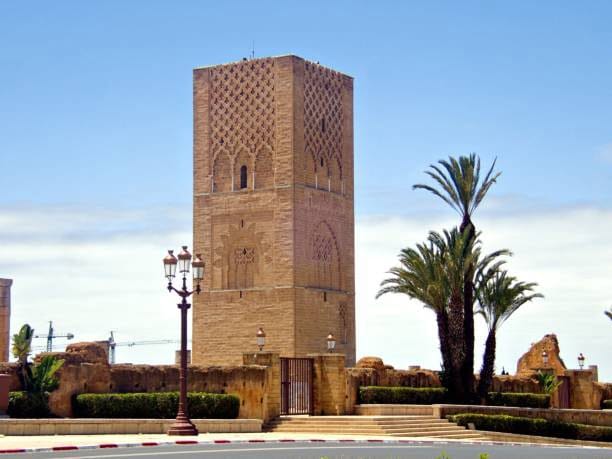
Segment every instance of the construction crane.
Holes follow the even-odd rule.
[[[110,331],[110,335],[108,340],[109,352],[109,361],[112,365],[116,362],[116,352],[115,348],[118,346],[125,346],[130,347],[142,345],[151,345],[168,344],[179,343],[179,340],[156,340],[136,341],[116,342],[114,338],[114,331]]]
[[[34,335],[34,338],[43,338],[47,340],[46,348],[46,352],[53,352],[53,339],[58,338],[66,338],[70,340],[74,338],[74,334],[70,333],[62,334],[55,334],[52,321],[49,321],[49,327],[47,335]]]

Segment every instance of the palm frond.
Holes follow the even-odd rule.
[[[439,160],[437,165],[430,165],[429,170],[425,172],[438,186],[419,184],[414,185],[412,189],[425,189],[441,199],[465,218],[469,219],[486,195],[490,188],[501,174],[494,171],[496,160],[494,160],[485,177],[481,181],[481,167],[480,158],[472,152],[469,156],[459,156],[459,158],[450,157],[446,160]]]
[[[496,330],[523,305],[537,298],[543,298],[542,294],[533,292],[537,285],[536,283],[527,283],[518,281],[515,277],[509,275],[506,270],[501,269],[500,263],[495,263],[487,269],[479,271],[477,278],[476,294],[478,301],[478,306],[477,313],[483,317],[490,330]]]

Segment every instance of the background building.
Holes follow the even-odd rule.
[[[10,324],[11,302],[11,287],[13,282],[12,279],[6,279],[0,278],[0,361],[9,361],[10,348],[11,344],[10,337]]]
[[[291,357],[326,350],[326,335],[331,332],[337,337],[337,351],[346,354],[348,366],[355,362],[353,143],[353,81],[351,77],[294,56],[282,56],[196,69],[194,73],[194,247],[207,263],[204,291],[194,298],[193,323],[193,364],[241,364],[243,351],[257,350],[255,336],[258,327],[263,327],[267,335],[266,349]]]

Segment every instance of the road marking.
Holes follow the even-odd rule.
[[[158,452],[153,450],[149,450],[145,453],[133,453],[101,455],[85,456],[78,456],[79,459],[96,459],[120,457],[154,456],[186,454],[195,454],[193,453],[206,454],[236,452],[258,452],[275,451],[318,450],[341,449],[379,449],[383,447],[402,449],[428,449],[434,446],[388,444],[382,444],[378,446],[358,445],[348,446],[331,444],[327,446],[302,446],[288,447],[266,448],[247,448],[199,449],[193,449],[186,451],[170,451]],[[75,455],[61,458],[56,459],[75,459]]]

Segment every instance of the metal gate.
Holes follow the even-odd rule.
[[[313,414],[313,360],[309,358],[281,358],[281,415],[306,414]]]

